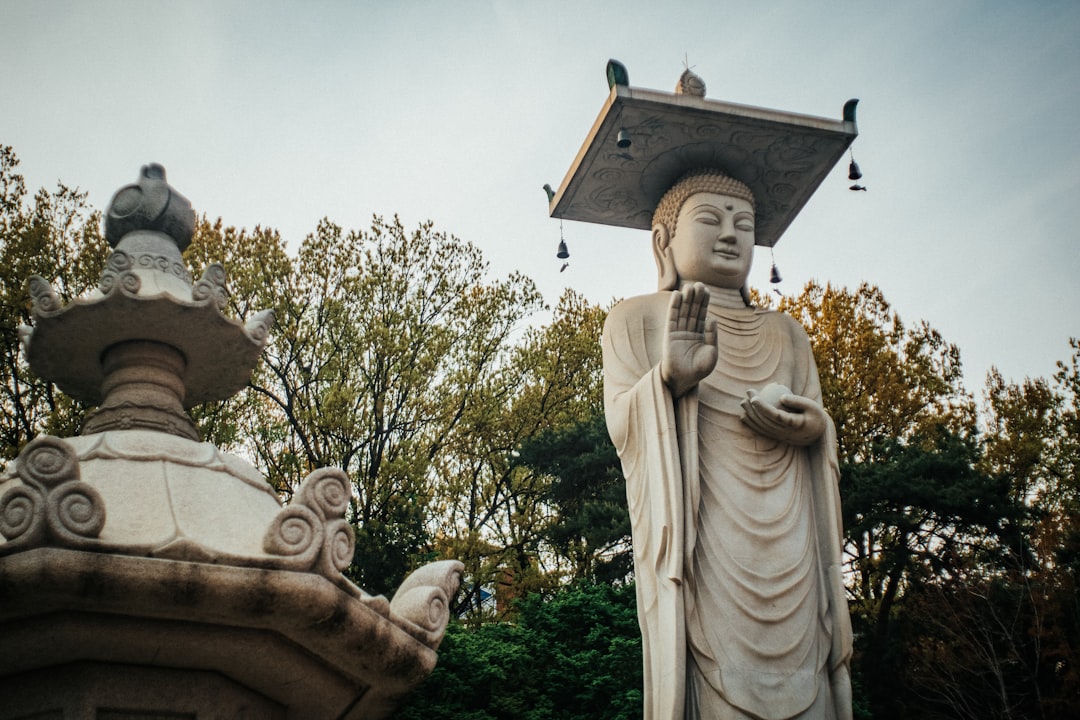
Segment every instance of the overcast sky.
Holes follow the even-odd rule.
[[[571,266],[559,273],[559,222],[548,218],[543,183],[559,185],[607,97],[605,62],[614,57],[628,66],[631,87],[672,91],[686,59],[707,85],[709,98],[839,119],[846,99],[860,97],[855,154],[869,192],[850,192],[843,162],[821,187],[775,248],[785,293],[797,293],[809,278],[855,288],[862,280],[879,285],[905,322],[927,321],[960,347],[969,388],[978,393],[992,364],[1012,380],[1053,374],[1055,360],[1068,358],[1068,337],[1080,336],[1080,123],[1080,4],[1073,0],[884,2],[562,1],[414,2],[130,1],[67,2],[0,0],[0,142],[14,147],[31,190],[61,181],[87,191],[92,205],[103,210],[115,189],[134,180],[142,163],[158,161],[199,212],[237,226],[275,226],[295,248],[323,216],[349,228],[367,227],[373,214],[400,215],[408,228],[424,220],[481,247],[497,277],[518,269],[536,280],[550,305],[570,286],[599,303],[656,289],[648,232],[566,222]],[[750,284],[768,289],[769,252],[759,250]]]

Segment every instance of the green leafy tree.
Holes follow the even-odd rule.
[[[784,298],[778,307],[798,319],[808,331],[821,381],[823,401],[837,427],[850,604],[856,636],[855,676],[875,717],[899,717],[908,687],[903,656],[908,637],[902,619],[908,590],[923,583],[940,581],[973,557],[995,548],[1019,511],[1007,480],[982,470],[974,401],[963,386],[959,350],[925,322],[906,325],[877,288],[866,283],[853,290],[810,282],[799,296]]]
[[[439,664],[430,678],[396,714],[401,719],[542,720],[553,718],[572,720],[625,720],[642,717],[642,657],[633,585],[578,584],[546,597],[536,593],[521,601],[514,623],[490,623],[472,627],[453,623],[439,651]]]
[[[1010,661],[1006,678],[1024,677],[1026,684],[1003,683],[999,695],[1016,708],[1025,707],[1031,717],[1074,718],[1080,711],[1080,586],[1076,580],[1080,571],[1080,403],[1080,342],[1071,339],[1072,358],[1059,364],[1053,380],[1027,378],[1019,383],[1006,382],[995,369],[989,374],[986,387],[985,434],[986,443],[985,468],[1009,482],[1013,498],[1031,511],[1031,522],[1017,528],[1004,561],[993,573],[983,572],[971,601],[985,618],[1007,618],[1008,623],[983,623],[984,636],[1009,653],[989,656],[992,660],[1004,656]]]
[[[193,240],[184,254],[194,277],[199,277],[206,266],[218,262],[224,263],[230,303],[226,315],[246,320],[260,310],[273,309],[279,318],[297,296],[294,262],[278,232],[258,226],[252,231],[225,226],[221,218],[212,223],[203,216],[197,225]],[[286,425],[265,395],[250,390],[226,400],[205,404],[190,411],[204,439],[223,448],[239,452],[258,462],[267,471],[270,482],[286,497],[293,487],[289,483],[305,475],[296,447],[282,453],[281,444],[286,440]],[[286,334],[279,321],[271,330],[272,347],[279,352],[291,352],[298,358],[301,347],[295,334]],[[256,366],[251,387],[272,384],[267,368],[261,360]]]
[[[266,305],[276,310],[276,324],[262,364],[252,379],[249,394],[202,417],[223,430],[237,422],[236,436],[251,451],[276,488],[288,496],[306,474],[321,466],[341,467],[354,481],[351,517],[358,538],[352,574],[361,585],[378,593],[392,590],[412,566],[429,556],[436,519],[432,513],[433,490],[440,466],[458,426],[477,413],[475,406],[486,402],[485,389],[505,364],[513,332],[543,304],[531,280],[516,274],[498,282],[486,279],[487,268],[477,248],[424,224],[410,234],[398,220],[375,218],[369,231],[346,231],[326,220],[304,241],[295,260],[288,257],[277,234],[259,230],[251,234],[204,223],[188,257],[197,260],[223,259],[231,272],[234,310],[242,317]]]
[[[870,697],[875,717],[903,717],[904,697],[917,684],[912,681],[907,651],[927,639],[910,627],[911,618],[919,613],[911,608],[912,596],[926,598],[925,587],[939,587],[974,567],[982,571],[1000,563],[1003,549],[1023,515],[1023,508],[1013,501],[1007,480],[979,471],[980,448],[972,440],[940,436],[931,447],[923,443],[893,443],[876,451],[877,461],[843,466],[841,481],[845,530],[849,543],[869,551],[852,565],[849,606],[857,639],[857,670]]]
[[[513,348],[501,369],[487,379],[480,392],[484,400],[472,406],[449,439],[437,468],[440,524],[437,546],[442,554],[465,562],[468,592],[461,602],[461,611],[473,614],[479,607],[482,588],[500,586],[504,599],[534,591],[546,591],[566,580],[565,558],[552,550],[547,533],[556,512],[550,500],[551,476],[514,460],[525,444],[538,435],[574,425],[601,413],[602,395],[599,338],[606,312],[570,290],[561,297],[548,324],[528,329]]]
[[[49,281],[62,300],[66,302],[96,286],[109,248],[99,233],[100,216],[87,205],[85,193],[60,183],[52,193],[42,189],[31,200],[27,195],[24,178],[18,173],[19,160],[10,146],[0,146],[0,408],[0,462],[13,459],[27,442],[39,433],[72,435],[76,433],[88,408],[59,392],[54,385],[35,376],[25,362],[18,336],[18,326],[31,324],[30,310],[31,306],[26,284],[30,275],[38,275]]]
[[[544,532],[547,543],[570,564],[572,578],[597,582],[615,582],[625,578],[632,572],[631,530],[625,488],[619,458],[608,434],[604,415],[596,415],[590,419],[564,428],[546,431],[523,443],[517,462],[552,477],[547,493],[554,513]]]
[[[854,291],[810,282],[798,296],[783,298],[778,308],[799,320],[809,334],[820,377],[824,403],[836,425],[840,461],[847,464],[869,461],[891,441],[907,441],[917,436],[929,440],[939,433],[970,435],[976,426],[974,401],[964,388],[959,350],[925,322],[905,325],[878,287],[863,283]]]

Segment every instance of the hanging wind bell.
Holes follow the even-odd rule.
[[[774,261],[771,268],[770,279],[770,283],[776,284],[781,282],[782,278]]]
[[[569,252],[563,234],[563,223],[561,218],[560,220],[560,240],[556,256],[557,258],[566,261],[569,257]],[[560,268],[559,272],[561,273],[565,271],[570,263],[564,262]]]
[[[770,255],[772,259],[772,264],[770,274],[770,283],[777,284],[782,281],[782,277],[775,262],[775,258],[773,252],[773,248],[770,246]]]
[[[863,177],[861,170],[853,157],[853,153],[849,147],[849,156],[850,158],[848,179],[852,181],[857,181]],[[857,183],[851,185],[849,189],[853,191],[865,191],[868,189],[864,186]]]
[[[566,260],[570,257],[567,245],[563,236],[563,222],[560,217],[560,239],[557,250],[556,257],[561,260]],[[550,184],[545,184],[543,188],[546,194],[550,206],[550,204],[555,196],[555,192]],[[564,262],[560,268],[560,273],[566,270],[569,264],[568,262]]]

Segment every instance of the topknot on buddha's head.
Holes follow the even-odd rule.
[[[658,224],[664,224],[670,233],[674,235],[678,216],[684,202],[692,195],[703,192],[713,193],[741,198],[747,200],[753,208],[755,204],[754,194],[746,184],[719,171],[710,169],[696,169],[686,173],[667,190],[660,200],[653,215],[652,223],[654,227]]]

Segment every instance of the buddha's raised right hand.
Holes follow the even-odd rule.
[[[709,291],[702,283],[696,283],[672,294],[668,312],[667,326],[660,369],[661,377],[676,399],[691,390],[714,369],[718,357],[715,321],[708,318]]]

